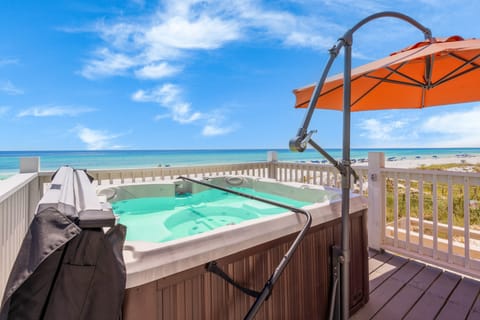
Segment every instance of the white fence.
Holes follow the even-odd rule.
[[[352,190],[369,196],[368,228],[369,246],[378,249],[386,249],[462,272],[480,278],[480,224],[478,230],[475,225],[480,223],[480,173],[457,173],[451,172],[385,168],[384,155],[380,153],[370,153],[368,166],[354,166],[359,178],[356,182],[352,180]],[[182,167],[129,169],[93,170],[89,171],[98,185],[119,184],[133,182],[141,182],[173,179],[181,175],[196,178],[225,175],[244,175],[271,178],[281,181],[292,181],[341,187],[341,176],[335,168],[330,165],[311,163],[289,163],[272,161],[268,162]],[[50,181],[51,172],[20,174],[0,182],[0,293],[2,293],[10,270],[43,190],[44,185]]]
[[[369,245],[377,249],[385,249],[476,277],[480,277],[480,174],[476,173],[427,170],[396,169],[386,168],[382,154],[371,154],[369,158],[370,179],[369,184]]]
[[[2,297],[4,288],[8,279],[8,276],[17,255],[18,251],[29,225],[35,211],[36,205],[40,199],[39,182],[36,173],[26,173],[24,174],[19,174],[5,181],[0,181],[0,297]]]

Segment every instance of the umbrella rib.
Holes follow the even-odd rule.
[[[373,79],[380,80],[383,82],[386,82],[394,84],[405,85],[417,87],[424,87],[424,84],[416,80],[412,79],[410,79],[416,83],[414,83],[401,81],[397,80],[387,79],[380,77],[369,75],[368,75],[363,76],[369,78]]]
[[[338,89],[343,87],[343,82],[340,83],[340,84],[320,94],[320,96],[324,96]],[[361,76],[357,76],[357,77],[351,79],[351,81],[352,83],[360,78],[361,78]]]
[[[465,74],[473,71],[479,68],[480,67],[473,67],[469,69],[462,72],[456,74],[448,78],[444,77],[440,80],[434,83],[432,87],[436,87],[448,81],[452,80],[461,76]],[[450,75],[452,73],[451,71]]]
[[[423,83],[399,71],[398,70],[398,69],[406,64],[407,63],[403,63],[396,70],[389,67],[386,67],[387,70],[390,70],[402,77],[403,77],[417,84],[417,86],[425,86],[425,83]],[[397,83],[402,84],[409,84],[414,85],[414,84],[406,82],[398,81],[396,81]],[[396,80],[391,80],[394,81]]]
[[[480,65],[473,62],[476,60],[480,57],[480,54],[477,55],[471,59],[466,59],[454,53],[450,52],[449,55],[457,59],[466,63],[466,64],[470,64],[476,67],[480,67]]]
[[[464,62],[463,64],[445,75],[432,85],[435,87],[442,84],[446,82],[454,79],[465,74],[473,71],[479,68],[480,68],[479,64],[472,62],[476,60],[480,57],[480,53],[473,58],[469,60],[465,59],[454,54],[450,53],[449,55],[450,55]],[[468,65],[471,65],[472,67],[459,73],[455,73],[459,70],[463,68]]]
[[[394,73],[392,69],[390,73],[385,78],[381,78],[373,76],[366,74],[363,76],[365,77],[373,79],[379,80],[375,85],[371,87],[359,97],[352,103],[351,102],[351,106],[353,106],[376,88],[383,82],[388,82],[388,77]]]

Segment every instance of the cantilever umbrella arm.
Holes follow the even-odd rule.
[[[350,252],[349,219],[350,183],[350,175],[357,176],[351,168],[350,153],[351,86],[351,69],[353,33],[367,23],[378,18],[387,17],[397,18],[405,21],[422,31],[426,39],[431,41],[432,37],[430,29],[426,28],[415,20],[403,14],[395,12],[381,12],[369,16],[359,22],[352,28],[345,33],[330,50],[330,57],[320,79],[315,87],[308,105],[306,114],[303,122],[295,137],[290,140],[289,145],[291,151],[303,152],[309,144],[317,150],[339,170],[342,175],[342,230],[341,259],[340,300],[332,297],[337,305],[337,317],[343,319],[348,319],[349,315],[349,287],[350,283],[349,278]],[[308,132],[308,128],[319,97],[331,67],[335,59],[342,48],[344,48],[344,60],[343,113],[343,149],[341,162],[336,161],[325,151],[310,138],[315,131]],[[332,313],[329,318],[334,318]]]

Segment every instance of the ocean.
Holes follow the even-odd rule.
[[[292,152],[287,149],[233,149],[231,150],[120,150],[88,151],[0,151],[0,179],[5,178],[18,172],[19,168],[19,158],[24,157],[40,157],[40,166],[42,171],[52,171],[63,165],[68,165],[76,168],[89,169],[122,168],[156,167],[161,166],[180,166],[253,162],[267,161],[267,151],[277,151],[279,161],[321,161],[325,159],[316,151],[311,148],[302,153]],[[480,148],[414,148],[406,149],[351,149],[351,159],[368,159],[368,151],[385,152],[385,158],[392,157],[411,159],[418,157],[449,157],[464,154],[480,156]],[[326,149],[335,159],[342,159],[341,149]]]

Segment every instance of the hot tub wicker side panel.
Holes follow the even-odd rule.
[[[208,320],[243,319],[254,300],[219,277],[206,271],[204,265],[137,287],[127,289],[124,305],[124,319],[165,319],[203,319]],[[328,314],[331,285],[330,246],[340,243],[340,218],[327,223],[313,227],[295,253],[293,258],[278,281],[270,297],[263,305],[255,319],[326,319]],[[280,238],[269,242],[217,260],[219,266],[241,285],[260,291],[294,239],[294,235]],[[350,312],[354,312],[363,306],[368,300],[368,256],[366,222],[366,210],[351,214],[351,249],[350,288]]]

